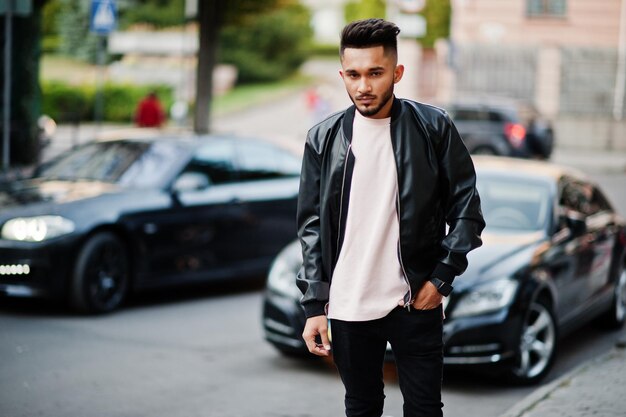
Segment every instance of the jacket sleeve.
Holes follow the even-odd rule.
[[[480,237],[485,225],[481,209],[479,196],[476,186],[476,175],[472,160],[454,124],[446,113],[445,118],[445,124],[438,150],[438,155],[440,171],[440,182],[442,201],[446,222],[449,227],[448,232],[441,243],[444,254],[431,275],[450,283],[454,281],[455,276],[462,274],[467,267],[467,253],[483,244]]]
[[[296,279],[297,286],[303,294],[301,301],[307,318],[325,314],[325,306],[329,297],[329,282],[323,271],[320,229],[320,181],[321,157],[311,146],[307,138],[304,153],[301,173],[297,212],[297,219],[298,235],[302,246],[303,264]]]

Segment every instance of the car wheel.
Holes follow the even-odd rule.
[[[475,155],[498,155],[498,154],[495,149],[489,146],[480,146],[476,148],[475,148],[471,153]]]
[[[548,304],[542,300],[536,300],[530,306],[526,314],[519,340],[518,352],[513,365],[509,372],[509,378],[513,383],[526,385],[533,384],[539,381],[549,372],[554,360],[557,343],[557,329],[554,315]]]
[[[604,315],[600,316],[597,322],[603,327],[612,330],[617,330],[621,328],[626,321],[626,269],[623,263],[622,264],[614,290],[612,305],[611,307]]]
[[[89,238],[82,247],[77,258],[73,272],[71,294],[71,304],[77,310],[84,313],[105,313],[116,309],[124,299],[129,286],[129,261],[126,247],[116,235],[110,232],[100,232]]]

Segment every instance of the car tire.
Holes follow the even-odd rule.
[[[70,301],[73,308],[82,313],[98,314],[105,313],[115,310],[123,301],[128,291],[130,276],[129,259],[127,250],[124,244],[113,232],[100,232],[90,237],[84,244],[80,250],[74,267],[71,285],[71,294]]]
[[[604,314],[599,317],[596,321],[597,324],[602,327],[609,330],[617,330],[621,329],[626,321],[626,267],[622,261],[613,295],[611,308]]]
[[[518,385],[531,385],[540,381],[550,370],[553,364],[557,347],[557,327],[554,314],[548,302],[539,298],[531,303],[525,315],[524,322],[519,337],[519,344],[514,362],[507,374],[507,379],[512,383]]]

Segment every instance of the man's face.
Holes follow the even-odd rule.
[[[369,48],[345,48],[341,62],[342,66],[340,73],[350,98],[358,110],[363,116],[371,118],[382,118],[389,117],[391,110],[394,84],[401,80],[404,69],[402,65],[396,65],[396,58],[393,53],[385,55],[383,45]]]

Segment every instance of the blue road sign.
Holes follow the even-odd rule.
[[[91,9],[90,28],[91,32],[102,35],[107,35],[116,28],[117,20],[117,12],[115,0],[92,0]]]

